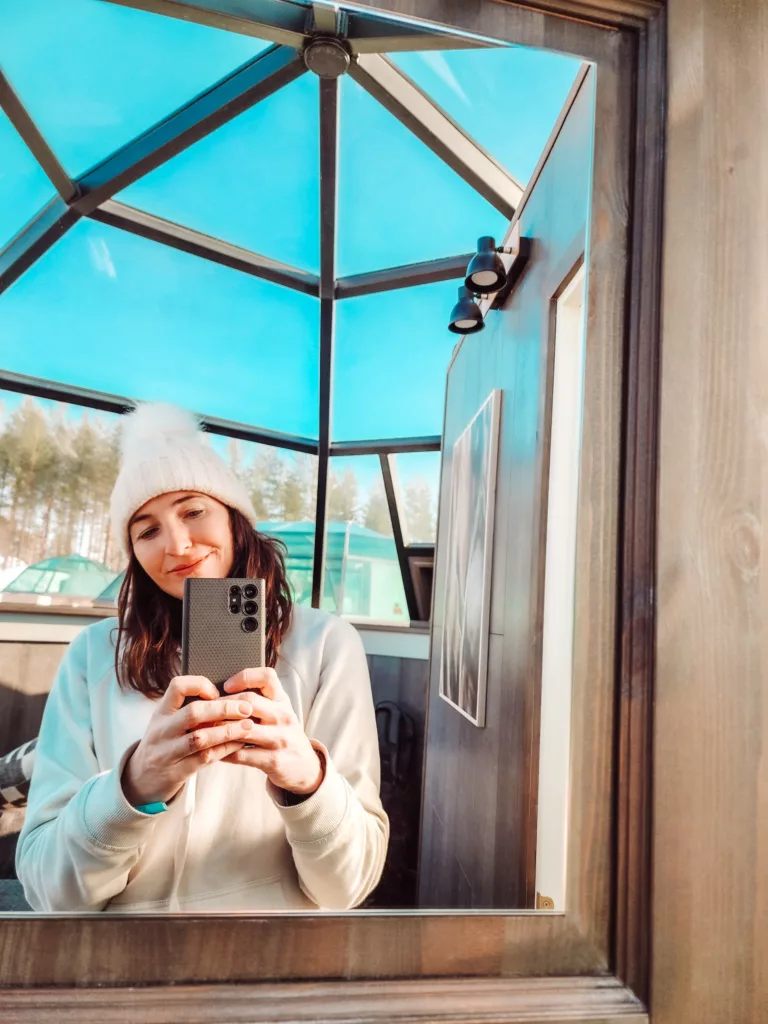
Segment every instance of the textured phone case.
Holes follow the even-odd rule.
[[[223,683],[233,675],[246,668],[265,666],[265,581],[260,579],[221,579],[189,578],[185,580],[182,633],[182,675],[202,675],[211,680],[220,690]],[[250,585],[256,586],[256,611],[251,615],[246,615],[242,607],[249,599],[243,596],[242,589]],[[235,613],[230,608],[231,589],[237,586],[241,588],[240,610]],[[245,618],[256,619],[256,629],[248,633],[242,628]]]

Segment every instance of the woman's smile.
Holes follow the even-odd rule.
[[[205,561],[209,557],[210,553],[210,552],[195,561],[186,563],[169,570],[169,573],[176,576],[191,576]]]

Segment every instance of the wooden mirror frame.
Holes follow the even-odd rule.
[[[144,1021],[492,1021],[647,1021],[649,959],[651,743],[653,670],[660,273],[664,126],[665,26],[663,3],[648,0],[392,0],[355,4],[432,21],[493,38],[572,53],[597,64],[596,114],[583,448],[580,491],[573,709],[573,779],[568,858],[569,908],[564,912],[449,912],[131,917],[19,915],[0,919],[0,1018],[15,1021],[124,1021],[129,1011]],[[138,0],[134,6],[152,10],[155,0]]]

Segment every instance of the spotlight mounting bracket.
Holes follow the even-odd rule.
[[[518,240],[517,252],[507,273],[507,278],[505,283],[496,293],[490,308],[495,310],[502,309],[530,259],[532,248],[532,239],[521,235]]]

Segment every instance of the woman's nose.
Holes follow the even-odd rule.
[[[183,524],[179,523],[172,523],[167,525],[165,533],[166,537],[166,554],[173,556],[178,556],[182,555],[190,548],[192,544],[189,532]]]

